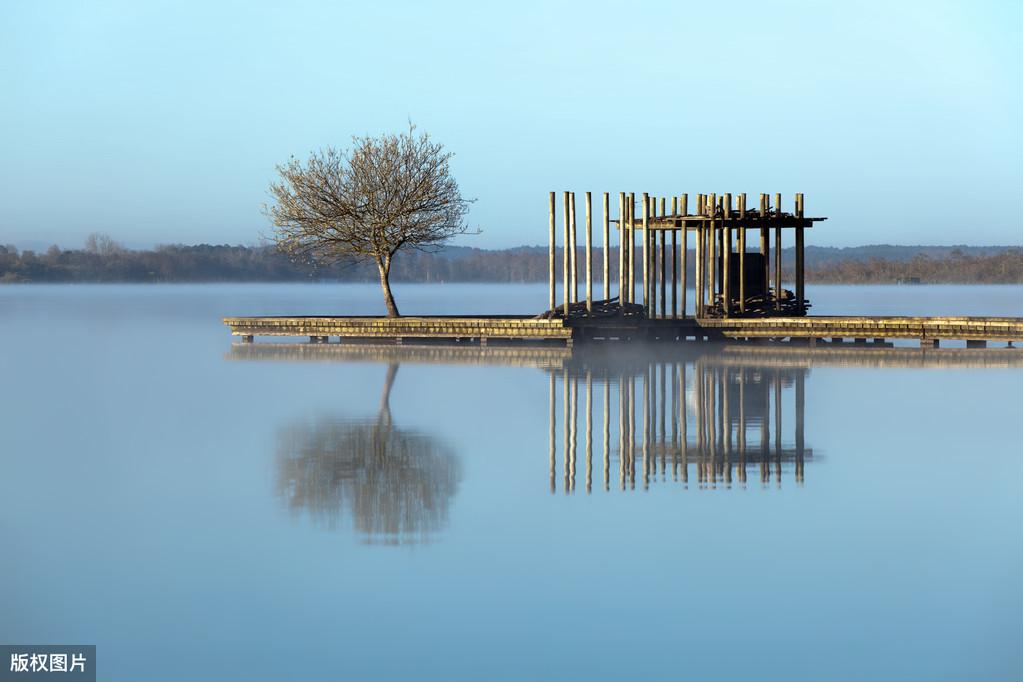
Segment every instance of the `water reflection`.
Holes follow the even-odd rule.
[[[549,490],[573,493],[580,478],[587,492],[592,492],[594,475],[594,440],[598,440],[598,466],[602,489],[635,490],[638,481],[644,490],[659,481],[709,488],[746,486],[751,476],[762,484],[780,486],[788,474],[797,486],[805,482],[805,461],[813,459],[813,449],[805,447],[804,420],[807,367],[749,364],[723,353],[707,353],[693,357],[653,358],[591,358],[581,355],[549,375]],[[584,472],[578,473],[580,456]]]
[[[356,421],[321,418],[289,425],[281,431],[277,453],[277,492],[295,514],[308,513],[311,518],[332,528],[337,526],[346,512],[366,542],[396,544],[425,541],[441,530],[447,522],[449,506],[457,490],[461,475],[459,459],[451,449],[432,436],[399,428],[393,424],[389,399],[399,365],[393,362],[388,367],[376,421]]]

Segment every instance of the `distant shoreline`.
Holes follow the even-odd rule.
[[[161,246],[150,250],[127,250],[108,240],[90,249],[62,249],[55,246],[42,253],[0,245],[0,284],[23,283],[83,284],[126,283],[378,283],[376,267],[369,263],[345,263],[322,267],[293,262],[270,246],[184,245]],[[807,282],[819,284],[956,284],[1023,284],[1023,247],[927,246],[878,245],[857,247],[806,247]],[[471,283],[520,284],[548,282],[548,250],[544,247],[528,246],[499,250],[488,250],[454,246],[433,253],[414,251],[399,253],[391,270],[394,283]],[[783,278],[789,281],[794,250],[782,249]],[[594,280],[600,283],[602,255],[595,251]],[[617,249],[611,249],[611,280],[617,280]],[[693,272],[693,252],[689,251],[689,268]],[[586,260],[580,250],[580,265]]]

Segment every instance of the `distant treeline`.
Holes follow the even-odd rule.
[[[105,236],[92,235],[83,249],[62,249],[54,245],[42,253],[0,245],[0,283],[30,282],[76,283],[101,282],[271,282],[316,281],[379,282],[375,266],[370,263],[341,263],[327,267],[292,262],[272,246],[168,245],[149,250],[126,250]],[[847,248],[807,247],[807,280],[832,283],[890,283],[914,277],[923,283],[1023,283],[1023,247],[948,247],[879,245]],[[501,250],[488,250],[452,246],[435,253],[411,251],[398,254],[392,267],[392,280],[411,282],[546,282],[548,255],[546,247],[523,247]],[[783,249],[783,270],[789,274],[793,259],[792,249]],[[601,280],[602,264],[601,253],[594,252],[594,279]],[[611,252],[611,279],[617,279],[617,251]],[[580,249],[579,262],[584,263],[584,251]],[[556,257],[560,276],[561,254]]]

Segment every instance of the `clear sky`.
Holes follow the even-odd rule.
[[[1023,244],[1018,195],[1023,184],[1023,2],[833,2],[561,3],[291,2],[63,2],[8,0],[0,4],[0,243],[32,241],[76,246],[95,230],[126,243],[254,243],[271,229],[260,211],[276,164],[325,145],[346,146],[352,135],[399,131],[410,118],[456,154],[452,167],[466,195],[477,198],[470,217],[485,233],[459,243],[493,247],[545,242],[547,191],[758,192],[807,193],[807,213],[832,218],[808,237],[808,244],[924,243]]]

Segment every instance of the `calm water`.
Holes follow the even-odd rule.
[[[1022,463],[1018,434],[1023,350],[925,356],[899,348],[871,355],[692,346],[673,349],[614,348],[612,352],[459,352],[264,344],[236,348],[218,318],[226,314],[379,313],[379,293],[373,286],[244,286],[0,287],[0,463],[0,641],[8,643],[96,643],[101,679],[438,679],[505,680],[550,679],[1006,680],[1023,678]],[[1023,287],[815,287],[809,288],[817,313],[1023,315]],[[534,312],[545,304],[544,287],[399,287],[404,312]]]

